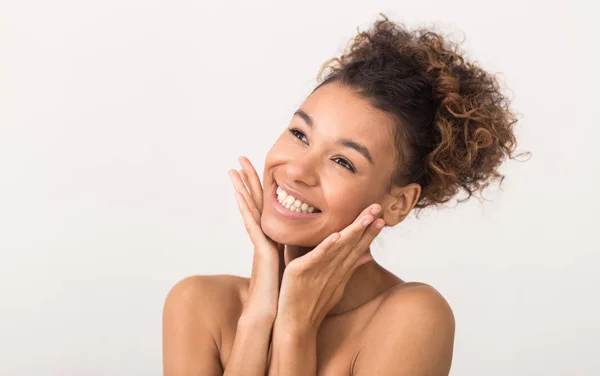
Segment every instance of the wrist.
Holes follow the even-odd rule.
[[[275,321],[275,315],[273,314],[261,312],[251,311],[246,311],[241,314],[238,320],[238,327],[241,328],[250,330],[264,328],[272,329],[273,325]]]
[[[277,317],[273,325],[274,331],[280,338],[291,341],[300,341],[309,340],[317,335],[318,330],[319,329],[308,323],[301,322],[294,320],[288,320],[278,317]]]

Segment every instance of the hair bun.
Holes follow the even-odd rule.
[[[503,94],[495,77],[472,62],[467,62],[459,52],[458,45],[428,28],[419,28],[410,32],[404,25],[392,22],[382,13],[383,20],[377,20],[368,31],[360,31],[347,47],[343,55],[329,60],[322,66],[318,76],[321,85],[335,81],[354,88],[378,107],[392,115],[397,120],[394,132],[397,149],[397,168],[392,183],[399,185],[415,182],[421,185],[422,190],[417,209],[446,202],[462,190],[470,197],[474,192],[483,190],[491,181],[504,179],[497,169],[506,157],[513,159],[516,143],[513,128],[517,120],[510,108],[510,102]],[[323,74],[327,69],[327,75],[322,79]]]

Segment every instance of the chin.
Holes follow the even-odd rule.
[[[312,233],[308,234],[304,231],[296,231],[293,229],[270,220],[262,220],[261,227],[264,233],[264,234],[276,242],[281,244],[298,246],[303,247],[315,247],[320,244],[323,239],[318,240],[317,234]]]

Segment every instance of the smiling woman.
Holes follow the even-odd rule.
[[[379,265],[370,255],[370,244],[384,226],[392,227],[403,221],[412,211],[444,203],[463,190],[468,197],[502,176],[496,170],[505,158],[512,158],[516,143],[512,128],[516,121],[493,76],[463,58],[455,46],[436,33],[423,29],[411,31],[383,17],[368,31],[358,33],[343,56],[328,61],[319,73],[320,83],[304,101],[267,154],[262,182],[248,159],[240,157],[241,171],[229,170],[240,211],[255,251],[250,279],[227,275],[195,276],[184,279],[173,288],[165,302],[163,330],[164,371],[167,376],[184,375],[448,375],[451,366],[455,323],[449,304],[431,285],[405,281]]]

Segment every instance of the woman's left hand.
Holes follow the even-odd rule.
[[[329,311],[340,301],[347,283],[355,270],[365,263],[373,260],[370,252],[366,252],[374,238],[379,234],[385,222],[380,216],[381,206],[374,204],[365,209],[354,222],[344,229],[329,236],[315,248],[306,254],[291,261],[285,269],[281,285],[276,321],[303,328],[317,331],[321,323]]]

